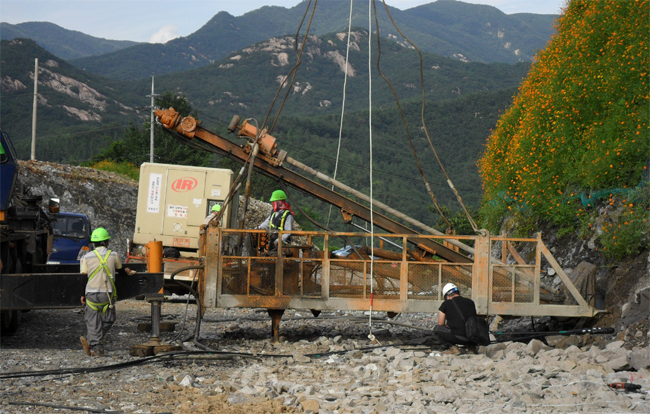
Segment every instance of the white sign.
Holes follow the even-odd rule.
[[[220,188],[218,189],[211,189],[211,197],[220,197],[221,195],[221,190]]]
[[[197,208],[201,205],[202,201],[202,199],[200,198],[193,198],[193,203]]]
[[[162,174],[157,174],[151,173],[149,179],[149,187],[147,205],[147,213],[160,213],[160,196],[161,190]]]
[[[168,205],[167,208],[167,216],[169,217],[182,218],[186,219],[188,214],[188,208],[187,206],[175,205]]]

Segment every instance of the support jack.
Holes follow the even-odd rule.
[[[157,293],[155,294],[150,294],[145,296],[145,300],[151,303],[151,334],[148,343],[133,346],[130,350],[130,355],[142,357],[155,355],[159,353],[182,350],[181,346],[164,344],[160,340],[160,330],[161,308],[161,304],[164,298],[164,294]]]

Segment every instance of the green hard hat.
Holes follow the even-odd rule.
[[[272,202],[280,200],[286,200],[287,197],[286,196],[285,192],[282,190],[277,190],[273,192],[271,198],[270,197],[270,202]]]
[[[97,227],[93,232],[91,236],[91,242],[99,242],[104,241],[110,239],[110,236],[106,229],[102,227]]]
[[[217,212],[221,211],[221,205],[219,204],[214,204],[211,209],[213,212]]]

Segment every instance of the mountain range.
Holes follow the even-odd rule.
[[[237,17],[225,12],[218,13],[198,30],[188,36],[175,39],[163,44],[140,43],[127,47],[127,43],[96,38],[93,48],[89,38],[75,31],[63,36],[64,29],[58,27],[55,31],[50,23],[25,23],[15,26],[2,23],[2,39],[10,40],[17,37],[29,37],[52,53],[87,71],[117,79],[134,79],[187,70],[211,64],[248,45],[273,37],[294,34],[310,2],[306,0],[291,8],[266,6]],[[454,0],[439,0],[432,3],[405,10],[388,7],[391,16],[403,33],[422,50],[467,62],[494,62],[513,63],[532,60],[535,53],[544,46],[554,32],[553,21],[558,16],[522,13],[508,15],[491,6],[470,4]],[[348,28],[349,3],[333,0],[321,0],[317,5],[309,32],[318,36]],[[376,2],[380,36],[408,45],[393,25],[382,3]],[[368,3],[358,2],[354,4],[352,25],[367,29]],[[307,18],[301,27],[303,34],[308,24]],[[71,41],[76,34],[83,41]]]
[[[3,104],[0,111],[4,128],[17,137],[13,140],[20,153],[27,150],[31,127],[33,68],[33,57],[39,57],[39,96],[40,102],[38,134],[61,142],[61,135],[96,129],[111,123],[124,125],[148,114],[142,110],[151,101],[146,96],[151,93],[151,80],[110,80],[78,68],[44,50],[27,38],[2,41],[2,59],[1,63]],[[168,90],[185,96],[209,126],[225,125],[234,113],[256,118],[261,123],[269,112],[272,100],[278,91],[280,96],[271,114],[276,115],[288,86],[279,90],[280,82],[298,61],[293,49],[293,36],[272,38],[249,46],[205,67],[156,77],[156,91]],[[319,37],[310,37],[281,114],[295,118],[339,113],[342,102],[342,86],[345,76],[346,33],[335,33]],[[466,63],[424,52],[423,63],[426,95],[429,102],[453,99],[475,92],[487,92],[516,87],[527,72],[530,63],[510,65],[502,63]],[[419,75],[418,53],[384,38],[380,63],[380,68],[401,101],[420,100],[422,92]],[[367,53],[368,32],[358,28],[352,34],[346,94],[346,111],[357,111],[367,109],[368,68],[364,57]],[[395,107],[392,91],[373,66],[373,105],[377,108]],[[62,158],[48,154],[46,159],[56,161],[88,159],[95,151]],[[108,144],[110,139],[95,143],[96,150]],[[85,146],[74,146],[75,152]]]
[[[37,44],[58,57],[65,60],[84,58],[90,56],[101,55],[137,45],[139,42],[111,40],[95,37],[76,31],[66,29],[52,23],[46,22],[27,22],[14,25],[0,21],[0,39],[9,40],[17,38],[28,38],[34,40]]]

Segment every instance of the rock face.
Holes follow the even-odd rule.
[[[30,189],[31,195],[41,195],[45,204],[51,198],[60,198],[60,211],[72,212],[85,214],[89,217],[92,229],[99,227],[105,227],[111,236],[111,249],[117,252],[124,261],[126,253],[126,240],[133,237],[135,222],[135,214],[137,203],[138,183],[120,175],[88,168],[42,162],[31,161],[20,162],[19,183]]]

